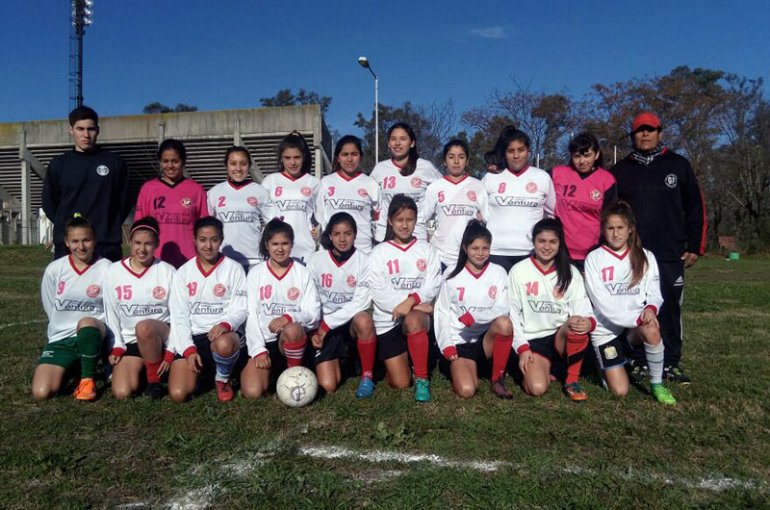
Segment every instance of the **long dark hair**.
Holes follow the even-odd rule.
[[[340,171],[341,167],[338,161],[339,156],[343,147],[347,144],[354,144],[361,155],[363,154],[362,145],[361,139],[356,136],[352,135],[345,135],[336,143],[333,156],[332,169],[335,172]]]
[[[327,250],[333,249],[333,244],[331,238],[331,232],[335,226],[341,223],[348,223],[354,234],[354,239],[357,234],[357,226],[353,217],[348,212],[337,212],[330,218],[320,237],[320,243],[323,248]]]
[[[388,209],[386,233],[385,234],[384,241],[390,241],[395,238],[395,234],[390,223],[393,217],[403,210],[408,209],[412,210],[417,217],[418,211],[415,201],[409,196],[402,194],[396,194],[392,199]]]
[[[627,244],[630,249],[630,261],[632,272],[632,278],[629,287],[634,287],[640,282],[648,266],[648,261],[642,246],[641,240],[638,234],[635,217],[632,207],[626,202],[621,200],[608,205],[602,212],[601,218],[602,232],[602,241],[607,244],[604,234],[604,229],[607,221],[610,216],[618,216],[624,219],[627,224],[629,232],[629,236]]]
[[[187,160],[187,154],[186,149],[184,145],[181,141],[171,138],[164,140],[159,146],[157,153],[157,157],[160,162],[163,153],[167,150],[172,150],[177,153],[183,165],[185,165]]]
[[[537,222],[533,228],[532,235],[533,245],[538,234],[545,231],[553,232],[557,237],[559,241],[559,247],[556,255],[554,259],[554,266],[557,272],[557,281],[556,290],[562,294],[566,292],[570,285],[572,280],[571,259],[566,245],[563,226],[561,220],[557,218],[546,218]]]
[[[514,126],[510,125],[503,128],[498,137],[495,143],[495,149],[498,162],[498,169],[504,169],[508,168],[508,165],[506,157],[506,151],[511,142],[516,141],[520,142],[529,149],[531,146],[531,139],[526,133],[518,129]]]
[[[303,161],[301,172],[304,174],[310,173],[312,164],[312,155],[308,145],[303,136],[297,131],[293,131],[284,137],[279,145],[277,153],[278,167],[283,171],[284,171],[282,159],[282,155],[285,150],[291,148],[297,149],[302,153]]]
[[[484,239],[491,245],[492,239],[492,235],[483,222],[472,218],[468,223],[464,231],[458,255],[457,265],[446,278],[448,280],[453,278],[463,270],[468,260],[467,249],[476,239]]]
[[[199,231],[203,228],[210,227],[214,228],[217,232],[220,238],[224,239],[223,228],[223,224],[220,220],[215,217],[211,216],[205,216],[196,220],[193,227],[194,235],[196,238]]]
[[[582,132],[571,139],[568,148],[570,156],[577,154],[583,154],[592,149],[598,156],[597,160],[595,161],[593,170],[604,166],[603,155],[600,149],[599,141],[596,136],[588,132]],[[569,164],[574,169],[571,156]]]
[[[294,232],[291,225],[277,218],[274,218],[267,223],[263,231],[259,246],[259,252],[265,261],[269,259],[269,253],[267,247],[269,241],[275,236],[279,234],[283,234],[287,236],[291,242],[293,247],[294,241]]]
[[[407,164],[399,170],[402,176],[407,176],[412,175],[415,171],[417,162],[419,155],[417,145],[417,139],[414,131],[410,125],[404,122],[397,122],[388,129],[387,134],[388,140],[396,129],[401,129],[405,131],[414,145],[409,149]]]

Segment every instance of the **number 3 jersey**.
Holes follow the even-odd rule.
[[[308,267],[313,277],[319,293],[322,309],[322,320],[319,328],[327,331],[343,325],[350,321],[358,312],[367,310],[371,303],[371,296],[368,288],[363,281],[366,262],[366,255],[361,251],[356,249],[350,258],[342,262],[338,262],[333,256],[330,250],[316,252],[309,262]]]
[[[247,315],[246,304],[245,275],[243,266],[221,254],[220,259],[209,271],[204,271],[196,257],[184,264],[174,275],[169,303],[171,322],[171,329],[168,350],[182,356],[195,349],[192,336],[207,333],[216,325],[221,324],[233,331],[239,329],[245,321]]]
[[[104,301],[106,320],[114,336],[114,348],[125,350],[127,344],[136,343],[135,327],[139,322],[149,319],[169,322],[169,298],[175,269],[168,263],[155,259],[152,265],[137,273],[130,267],[130,259],[126,258],[111,265],[104,279]]]
[[[264,262],[250,269],[246,284],[248,299],[248,319],[246,329],[246,338],[249,357],[255,357],[267,351],[266,344],[277,340],[277,334],[269,331],[269,323],[275,319],[283,316],[309,330],[318,326],[321,313],[320,304],[316,287],[309,270],[302,264],[292,261],[283,276],[277,276],[268,262]]]
[[[354,218],[357,226],[357,233],[355,241],[355,248],[368,255],[372,249],[372,224],[373,212],[378,205],[379,201],[380,188],[372,178],[364,174],[360,174],[350,177],[343,172],[339,171],[322,178],[318,194],[315,215],[322,228],[326,226],[333,215],[338,212],[346,212]]]
[[[467,266],[454,277],[443,281],[435,307],[434,318],[437,343],[442,353],[448,347],[464,343],[474,343],[482,336],[497,317],[509,315],[510,307],[508,299],[508,276],[502,267],[489,262],[479,274],[474,274],[468,270]]]
[[[585,276],[588,293],[593,303],[598,325],[592,336],[593,345],[599,346],[612,340],[626,329],[638,326],[644,309],[650,306],[656,314],[664,302],[661,293],[658,265],[654,256],[649,250],[644,249],[648,264],[641,281],[633,287],[628,287],[632,277],[630,257],[630,248],[618,253],[606,246],[602,246],[588,254],[585,263]]]
[[[103,280],[112,262],[106,259],[99,259],[80,272],[72,261],[72,256],[68,255],[52,262],[46,267],[41,284],[41,294],[42,304],[49,321],[47,331],[48,340],[50,344],[76,335],[78,322],[83,318],[90,317],[104,321],[103,294]]]
[[[556,290],[558,276],[555,266],[544,272],[532,256],[513,266],[509,275],[509,284],[508,288],[514,334],[514,348],[519,354],[529,348],[528,341],[553,335],[571,316],[580,316],[591,320],[593,329],[596,323],[590,301],[587,296],[581,274],[574,266],[570,266],[572,277],[570,285],[563,294]]]
[[[431,302],[437,295],[441,284],[440,263],[437,251],[426,241],[413,239],[408,245],[399,245],[392,241],[384,242],[375,246],[369,259],[364,280],[369,287],[374,305],[373,318],[377,335],[382,334],[392,329],[402,321],[394,321],[392,315],[394,308],[410,296],[414,297],[417,302]]]

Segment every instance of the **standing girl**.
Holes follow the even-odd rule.
[[[225,162],[228,176],[227,180],[214,186],[208,193],[208,213],[223,222],[225,239],[222,246],[222,253],[244,266],[245,270],[261,261],[258,248],[262,230],[263,210],[268,200],[268,194],[265,188],[251,180],[250,172],[252,161],[249,151],[245,147],[233,146],[226,151]]]
[[[569,145],[570,161],[569,166],[557,166],[550,171],[556,194],[556,216],[560,218],[564,226],[566,244],[574,264],[581,270],[588,252],[597,246],[600,236],[601,226],[600,222],[602,209],[617,200],[617,192],[615,179],[608,171],[602,168],[603,161],[598,140],[592,133],[580,133],[571,140]]]
[[[489,215],[486,190],[480,181],[466,173],[469,150],[468,143],[459,139],[453,139],[444,146],[443,155],[447,171],[447,175],[429,185],[426,191],[423,211],[426,221],[436,218],[438,225],[431,239],[431,243],[438,252],[442,265],[442,270],[455,267],[465,228],[469,221],[475,219],[486,221]]]
[[[308,268],[311,272],[319,292],[323,317],[317,332],[312,338],[312,344],[316,349],[315,362],[319,383],[329,393],[334,392],[342,380],[339,358],[346,358],[349,345],[356,340],[362,372],[356,398],[370,398],[374,392],[373,371],[376,353],[376,338],[373,320],[367,310],[371,304],[371,296],[368,288],[362,284],[367,257],[355,247],[357,232],[356,221],[347,212],[339,212],[331,217],[321,237],[321,243],[325,250],[317,252],[311,259]]]
[[[479,220],[471,220],[464,231],[456,265],[442,285],[435,309],[436,338],[441,351],[450,364],[452,385],[456,394],[464,398],[471,398],[478,389],[477,361],[492,359],[492,391],[500,398],[510,399],[514,396],[504,386],[505,371],[512,347],[513,332],[509,312],[506,271],[501,267],[489,262],[489,251],[492,240],[491,234]]]
[[[578,383],[584,352],[588,343],[588,335],[595,328],[596,322],[579,272],[571,263],[564,240],[563,228],[559,219],[545,219],[536,223],[532,232],[534,255],[514,266],[509,275],[509,293],[514,332],[513,344],[519,357],[519,367],[523,375],[523,389],[532,396],[542,396],[548,388],[551,364],[560,356],[566,359],[567,373],[564,390],[572,401],[585,401],[587,396]]]
[[[374,305],[373,318],[377,335],[379,359],[384,361],[388,383],[394,388],[407,388],[410,382],[409,360],[407,354],[411,357],[415,379],[415,400],[427,403],[431,398],[428,377],[428,356],[429,348],[428,331],[430,324],[431,303],[438,293],[441,281],[438,253],[425,241],[415,238],[414,233],[418,215],[417,206],[412,198],[399,194],[390,201],[387,218],[388,226],[384,242],[375,247],[369,260],[365,282],[369,286]]]
[[[316,208],[316,217],[322,228],[326,226],[331,216],[338,212],[344,212],[350,215],[360,228],[355,238],[355,248],[366,254],[371,253],[372,245],[372,219],[379,200],[380,188],[373,179],[359,171],[362,150],[361,139],[352,135],[345,135],[335,145],[333,168],[335,172],[322,178],[319,190]]]
[[[506,169],[497,174],[487,173],[482,180],[488,195],[489,203],[489,217],[487,226],[493,235],[490,260],[502,266],[508,272],[515,263],[528,258],[532,248],[531,232],[534,225],[543,218],[554,216],[555,196],[552,180],[545,171],[529,165],[530,137],[519,129],[507,128],[502,131],[495,145],[500,165]]]
[[[137,200],[134,221],[152,215],[158,222],[162,231],[159,241],[159,258],[177,268],[195,256],[195,244],[193,240],[193,225],[200,218],[207,215],[206,194],[202,186],[193,180],[185,177],[184,172],[187,159],[186,150],[182,142],[174,139],[165,139],[158,148],[158,158],[161,169],[161,177],[144,182]]]
[[[318,179],[310,174],[312,161],[310,151],[302,135],[295,131],[283,138],[278,149],[278,163],[280,171],[269,175],[263,180],[263,186],[268,190],[269,198],[265,212],[265,219],[279,218],[293,227],[295,239],[292,249],[292,255],[303,263],[308,261],[312,253],[316,251],[313,218],[318,190],[320,183]]]
[[[382,213],[388,211],[390,203],[395,195],[402,194],[412,199],[418,205],[418,210],[422,208],[425,192],[429,184],[441,178],[441,175],[431,162],[419,157],[416,138],[414,131],[407,123],[399,122],[391,126],[387,133],[391,159],[377,163],[371,173],[371,177],[377,182],[381,189],[375,238],[378,242],[383,241],[387,230],[387,220]],[[420,211],[417,216],[414,235],[418,239],[427,241],[427,232],[426,219]]]
[[[291,257],[295,234],[290,224],[275,218],[266,225],[260,244],[260,252],[265,262],[254,267],[247,276],[248,314],[246,333],[249,359],[241,375],[241,388],[243,396],[250,399],[257,399],[267,391],[272,368],[279,374],[284,368],[301,365],[307,341],[307,331],[317,327],[320,317],[320,304],[317,291],[310,272],[304,265],[295,262]]]
[[[113,396],[121,400],[128,398],[139,389],[142,370],[146,370],[147,394],[154,399],[162,398],[161,376],[169,367],[162,364],[163,351],[169,335],[169,296],[175,269],[169,264],[153,257],[158,244],[159,228],[157,221],[151,217],[146,217],[134,222],[130,236],[130,257],[112,264],[104,280],[104,303],[107,323],[114,336],[114,342],[109,361],[113,368],[111,383]]]
[[[619,396],[626,396],[629,382],[625,368],[624,347],[619,337],[625,332],[630,343],[634,344],[643,343],[651,385],[651,392],[656,401],[675,406],[676,401],[662,382],[664,351],[657,314],[663,302],[657,263],[653,254],[642,247],[632,209],[626,202],[620,201],[605,209],[602,215],[604,245],[588,254],[585,264],[586,285],[595,308],[598,325],[592,336],[592,343],[609,390]]]
[[[201,386],[210,384],[214,378],[218,400],[224,402],[231,400],[234,396],[230,380],[231,374],[239,357],[242,339],[238,331],[246,319],[245,273],[241,265],[220,253],[223,237],[223,224],[215,218],[208,216],[196,221],[194,229],[197,256],[182,266],[174,276],[170,298],[171,340],[163,361],[171,364],[168,389],[170,397],[177,402],[185,402]]]
[[[41,284],[41,296],[43,307],[49,321],[47,331],[48,342],[39,359],[32,381],[32,394],[35,399],[40,400],[52,397],[61,389],[68,371],[80,363],[80,382],[74,394],[76,400],[91,401],[96,398],[95,374],[105,332],[102,287],[102,281],[110,265],[110,260],[94,258],[96,242],[92,225],[84,218],[75,216],[66,223],[64,242],[70,254],[52,262],[46,267]]]

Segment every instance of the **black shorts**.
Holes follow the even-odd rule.
[[[509,273],[512,267],[517,263],[529,257],[529,255],[515,256],[494,255],[490,255],[489,260],[491,262],[497,264],[501,266],[505,269],[506,273]]]
[[[377,342],[378,360],[384,361],[400,355],[408,351],[408,346],[406,336],[403,332],[403,324],[399,324],[387,332],[377,336]]]
[[[126,350],[124,354],[124,356],[142,357],[138,347],[138,343],[134,342],[126,345]]]
[[[483,346],[483,339],[486,333],[485,331],[479,338],[479,340],[473,343],[463,343],[455,345],[459,359],[460,358],[472,360],[478,363],[486,361],[487,359]]]
[[[350,321],[342,325],[327,332],[324,338],[324,342],[321,349],[314,349],[314,363],[317,365],[324,362],[339,359],[347,358],[349,347],[355,341],[350,333],[351,325]]]
[[[621,340],[622,336],[620,336],[600,346],[594,346],[594,350],[596,354],[597,360],[599,367],[602,371],[606,371],[615,368],[624,366],[627,362],[624,352],[627,343]]]
[[[532,352],[541,356],[551,361],[555,360],[558,357],[556,356],[555,341],[556,333],[545,337],[529,340],[529,345]]]

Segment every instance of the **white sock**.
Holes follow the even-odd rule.
[[[659,343],[655,345],[644,343],[644,347],[649,374],[651,384],[658,384],[662,383],[662,379],[664,358],[664,346],[662,340]]]

